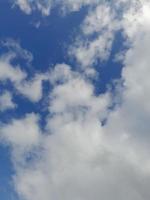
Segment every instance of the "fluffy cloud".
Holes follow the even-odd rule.
[[[150,127],[149,123],[150,115],[149,101],[150,101],[149,61],[150,41],[150,4],[147,0],[130,2],[123,0],[119,3],[125,5],[120,18],[114,19],[114,13],[109,12],[112,7],[108,3],[105,8],[100,5],[96,9],[105,14],[104,18],[95,11],[86,18],[83,24],[84,34],[88,35],[96,32],[99,36],[103,38],[107,32],[111,33],[121,28],[129,48],[122,56],[122,63],[124,66],[121,79],[118,84],[117,98],[121,97],[122,103],[111,109],[113,101],[111,93],[107,91],[104,95],[95,95],[93,82],[83,73],[80,73],[76,70],[72,70],[68,65],[62,64],[56,65],[48,78],[52,86],[52,90],[49,95],[49,115],[47,119],[46,133],[41,132],[39,126],[38,117],[34,114],[27,115],[24,119],[15,120],[10,124],[3,124],[1,130],[1,139],[12,146],[13,150],[12,154],[15,165],[16,173],[14,177],[14,184],[17,192],[21,199],[30,200],[47,200],[51,199],[60,200],[90,200],[92,199],[97,200],[101,199],[106,200],[110,199],[115,200],[146,200],[150,198],[149,184],[150,184],[149,138]],[[31,160],[25,158],[30,148],[30,154],[34,155]],[[21,149],[22,160],[17,152],[18,145]],[[96,21],[99,17],[102,22],[98,25]],[[97,42],[97,48],[101,49],[101,45]],[[96,58],[94,53],[92,60]],[[120,8],[118,4],[115,9]],[[109,24],[111,18],[113,23]]]
[[[40,139],[40,130],[38,126],[38,123],[39,119],[38,115],[37,115],[33,113],[26,115],[24,118],[20,119],[14,119],[9,125],[3,124],[1,127],[0,136],[2,140],[16,148],[16,149],[23,150],[23,154],[24,153],[27,151],[28,151],[39,143]],[[14,152],[18,154],[22,152]]]
[[[16,84],[16,87],[18,91],[31,101],[33,102],[37,102],[42,98],[43,94],[43,88],[42,84],[44,80],[47,80],[47,75],[41,74],[36,75],[32,80],[25,80],[20,84]]]
[[[121,108],[114,113],[113,114],[115,119],[120,121],[122,127],[124,127],[124,132],[126,136],[130,138],[130,137],[134,140],[141,140],[137,142],[142,143],[142,140],[149,142],[149,123],[147,123],[150,114],[149,103],[150,98],[149,89],[148,89],[150,85],[148,76],[149,72],[149,54],[148,56],[150,50],[149,46],[150,42],[149,35],[150,30],[149,27],[149,21],[150,17],[149,13],[150,7],[150,3],[144,0],[137,11],[137,7],[132,7],[124,16],[125,23],[124,24],[124,28],[127,40],[131,47],[127,52],[124,58],[123,62],[125,67],[122,72],[122,78],[124,81],[125,92],[124,90],[123,95],[124,102]],[[132,26],[128,25],[133,22]],[[117,130],[115,131],[113,132],[118,132]],[[114,122],[110,122],[111,124]],[[116,128],[118,127],[115,125]]]
[[[90,109],[92,113],[92,109],[94,113],[100,113],[103,110],[104,111],[109,104],[109,95],[107,94],[103,96],[102,94],[99,98],[95,98],[94,92],[94,88],[90,81],[85,78],[77,72],[71,71],[71,69],[66,65],[57,65],[51,75],[53,79],[55,76],[55,84],[52,78],[52,83],[54,83],[54,89],[53,90],[50,95],[51,102],[50,103],[50,112],[55,112],[53,113],[62,112],[68,111],[70,110],[71,112],[75,111],[80,111],[80,110],[84,112],[88,111]],[[61,70],[63,70],[62,78],[60,75]],[[64,80],[63,82],[61,81]]]
[[[127,198],[131,200],[135,199],[146,200],[150,197],[148,186],[150,182],[149,155],[148,146],[143,146],[147,143],[141,141],[142,137],[140,129],[145,122],[138,123],[134,123],[136,113],[127,106],[132,105],[132,101],[126,99],[129,89],[124,91],[124,103],[114,111],[106,112],[110,102],[106,93],[104,96],[95,96],[93,92],[93,85],[78,74],[69,71],[69,78],[62,76],[65,81],[61,82],[61,78],[58,73],[60,68],[64,68],[64,72],[70,70],[64,65],[62,66],[58,65],[54,71],[53,77],[59,77],[54,79],[57,83],[54,87],[53,91],[50,95],[51,103],[50,109],[51,115],[47,118],[48,125],[47,129],[49,133],[47,136],[43,135],[41,139],[42,143],[39,148],[43,148],[42,155],[34,163],[25,165],[25,167],[18,170],[14,180],[16,189],[20,196],[28,200],[53,199],[63,199],[67,200],[72,199],[93,199],[98,200],[100,197],[105,200],[110,199],[118,200]],[[101,122],[106,116],[109,120],[104,127]],[[146,114],[141,110],[139,114]],[[138,100],[135,99],[134,104],[136,104]],[[60,85],[57,84],[60,78]],[[147,135],[143,136],[147,140]],[[135,125],[131,128],[129,125]],[[83,94],[79,94],[81,90]],[[125,79],[126,83],[129,82]]]
[[[85,72],[87,69],[85,68],[88,68],[92,66],[97,63],[97,59],[106,60],[107,60],[110,54],[113,39],[113,35],[112,34],[108,32],[109,33],[105,33],[105,35],[101,35],[92,41],[83,41],[81,40],[74,45],[76,46],[71,49],[71,54],[74,55],[77,60],[81,66],[81,68],[85,69]],[[69,53],[70,55],[70,52]]]

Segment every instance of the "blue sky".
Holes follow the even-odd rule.
[[[40,0],[1,0],[0,5],[0,23],[1,27],[0,36],[0,199],[7,200],[47,200],[51,199],[56,200],[96,200],[100,199],[125,200],[127,195],[127,200],[148,200],[150,196],[148,186],[150,182],[149,157],[149,133],[150,129],[149,122],[150,113],[149,104],[150,97],[149,88],[149,63],[150,41],[149,37],[150,3],[146,0],[135,0],[131,2],[127,0],[112,1],[80,0],[76,1],[68,0],[48,0],[44,1]]]

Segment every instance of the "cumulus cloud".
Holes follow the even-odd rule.
[[[22,154],[26,153],[32,149],[34,147],[39,144],[40,140],[40,130],[38,126],[39,116],[33,113],[29,114],[27,114],[24,118],[20,119],[13,119],[8,126],[8,124],[5,124],[1,125],[0,137],[2,141],[7,142],[5,143],[9,144],[13,147],[14,147],[15,153],[16,155],[23,156]],[[15,158],[21,158],[16,156]]]
[[[43,86],[42,84],[44,80],[47,80],[47,75],[42,74],[38,74],[31,80],[25,80],[20,84],[16,84],[16,87],[18,91],[31,101],[33,102],[37,102],[42,98],[43,94]]]
[[[119,89],[116,98],[121,95],[122,103],[111,109],[113,101],[111,92],[107,91],[103,94],[95,95],[93,82],[83,73],[82,74],[77,70],[72,70],[70,66],[63,64],[56,65],[54,69],[50,72],[48,79],[51,82],[52,90],[49,95],[49,115],[47,118],[46,133],[40,130],[38,118],[36,114],[30,114],[19,120],[14,120],[9,124],[1,124],[1,138],[13,148],[12,156],[16,171],[14,178],[14,185],[20,199],[31,200],[47,200],[51,199],[60,200],[100,200],[98,199],[106,200],[110,199],[115,200],[148,200],[150,196],[149,186],[150,182],[150,176],[149,145],[150,139],[149,135],[150,129],[149,121],[150,117],[150,110],[149,106],[150,96],[149,89],[150,85],[149,76],[150,71],[149,66],[150,39],[149,35],[150,31],[150,4],[147,0],[130,2],[125,0],[119,0],[120,4],[125,6],[121,13],[121,17],[116,20],[113,12],[109,12],[112,8],[112,4],[107,4],[105,8],[100,5],[96,8],[106,15],[104,18],[97,12],[91,13],[84,21],[83,26],[84,34],[88,35],[97,32],[99,37],[105,38],[107,31],[111,33],[121,28],[124,35],[124,41],[130,46],[122,56],[122,63],[124,66],[118,86]],[[26,159],[26,154],[30,150],[30,155],[36,155],[36,158]],[[18,146],[21,148],[22,156],[18,155]],[[99,17],[102,22],[98,24],[95,22]],[[97,48],[101,50],[101,43],[97,43]],[[96,60],[95,53],[92,59]],[[28,91],[28,85],[25,90]],[[118,9],[119,5],[114,9]]]
[[[93,90],[93,85],[78,74],[74,74],[74,72],[70,71],[70,78],[66,79],[60,85],[56,84],[50,96],[50,110],[51,114],[47,119],[47,129],[50,134],[41,136],[42,143],[39,148],[43,148],[42,155],[36,161],[18,170],[14,180],[16,189],[20,196],[28,200],[53,199],[89,199],[99,200],[100,196],[103,200],[111,199],[119,200],[128,198],[130,200],[136,199],[143,200],[147,200],[150,195],[148,187],[150,182],[149,159],[149,152],[145,146],[146,143],[141,141],[142,136],[140,130],[137,132],[139,128],[139,123],[133,123],[135,119],[135,113],[126,105],[132,103],[124,97],[124,103],[114,111],[106,112],[110,103],[108,94],[102,95],[95,97]],[[64,68],[64,71],[68,71],[68,66],[62,66],[58,65],[54,71],[54,77],[59,77],[57,67]],[[107,116],[108,121],[104,127],[101,122]],[[124,90],[124,96],[129,90]],[[133,128],[128,125],[135,125]],[[140,114],[145,112],[141,110]],[[145,134],[144,138],[148,139]],[[60,80],[55,78],[56,81]],[[83,93],[82,95],[79,90]]]

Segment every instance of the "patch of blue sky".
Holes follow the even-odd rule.
[[[120,31],[118,31],[115,35],[115,37],[112,46],[109,58],[106,60],[101,62],[99,59],[98,63],[97,61],[95,67],[98,72],[98,78],[94,80],[95,88],[95,92],[96,94],[105,93],[108,88],[112,86],[112,93],[113,91],[113,81],[121,78],[121,73],[123,68],[123,64],[118,60],[115,58],[118,53],[123,51],[127,50],[127,46],[125,46],[123,33]]]
[[[9,4],[1,3],[2,5],[0,8],[1,17],[0,18],[1,29],[0,36],[1,39],[12,38],[16,40],[20,41],[21,46],[31,52],[34,56],[33,65],[37,70],[43,71],[47,70],[47,66],[53,65],[57,63],[67,62],[68,60],[66,56],[65,45],[72,39],[71,37],[73,32],[76,31],[85,15],[86,11],[86,8],[81,9],[80,12],[75,12],[70,14],[66,16],[60,16],[57,9],[52,10],[51,15],[47,17],[43,17],[37,12],[35,12],[31,15],[26,15],[17,8],[11,9]],[[41,21],[41,26],[37,29],[33,24],[39,22],[37,21]]]

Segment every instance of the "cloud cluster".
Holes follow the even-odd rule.
[[[30,14],[36,10],[42,13],[42,15],[46,16],[50,15],[52,9],[56,7],[60,7],[60,11],[61,10],[63,14],[64,13],[77,11],[84,6],[86,6],[96,4],[102,0],[93,0],[92,2],[89,0],[75,0],[77,1],[69,0],[31,0],[12,0],[14,1],[14,5],[17,5],[21,10],[27,14]]]
[[[96,63],[98,59],[102,61],[107,60],[110,54],[112,45],[114,39],[115,33],[119,30],[120,26],[120,23],[117,17],[117,13],[114,12],[114,8],[108,5],[108,3],[102,3],[92,9],[90,9],[82,25],[81,26],[81,31],[82,35],[79,39],[78,37],[73,47],[72,46],[69,53],[74,56],[83,69],[91,67]]]
[[[42,74],[36,73],[38,74],[33,74],[31,78],[28,77],[28,73],[24,70],[17,64],[13,64],[13,61],[18,57],[24,60],[27,64],[31,63],[33,58],[31,53],[21,48],[18,42],[11,40],[5,40],[7,41],[3,42],[3,46],[7,48],[8,52],[1,55],[0,60],[0,82],[4,83],[4,84],[8,82],[6,81],[11,81],[12,84],[17,91],[18,92],[28,99],[33,102],[38,102],[42,97],[42,91],[43,87],[42,86],[42,82],[47,79],[47,75],[46,74]]]
[[[121,56],[121,61],[124,66],[121,79],[118,83],[116,98],[121,96],[122,102],[111,110],[113,100],[111,92],[107,91],[103,94],[95,95],[95,87],[89,77],[84,73],[81,74],[78,70],[74,70],[69,66],[65,64],[59,64],[46,76],[52,86],[52,90],[49,95],[49,116],[47,117],[46,132],[42,132],[39,127],[39,116],[33,113],[27,115],[21,119],[15,119],[9,124],[3,124],[0,133],[1,140],[4,141],[12,147],[12,157],[16,172],[14,179],[15,188],[21,199],[28,200],[47,200],[51,199],[58,200],[100,200],[98,199],[106,200],[110,199],[115,200],[148,200],[150,196],[149,186],[150,182],[150,163],[149,159],[150,127],[150,109],[149,105],[150,99],[150,83],[149,78],[150,70],[149,65],[150,39],[149,35],[150,31],[150,4],[148,0],[136,1],[120,0],[114,10],[111,3],[99,3],[94,10],[92,9],[84,20],[82,28],[85,35],[96,33],[98,34],[97,39],[93,41],[89,41],[86,50],[87,52],[83,49],[79,52],[81,69],[91,67],[97,57],[103,59],[103,51],[111,49],[111,44],[105,44],[111,42],[115,31],[121,29],[125,40],[129,47]],[[6,56],[1,60],[1,65],[6,67],[0,67],[3,73],[3,76],[12,80],[18,89],[18,81],[20,84],[26,75],[17,68],[10,68],[10,57]],[[39,78],[35,79],[29,84],[22,84],[22,93],[31,97],[30,88],[38,88],[37,91],[41,91],[40,83],[43,78],[41,74]],[[15,76],[15,69],[20,74],[19,78]],[[122,11],[119,5],[125,5]],[[78,51],[78,47],[74,46],[74,50]],[[38,93],[34,100],[42,94]],[[21,155],[17,153],[20,148]],[[118,16],[118,11],[123,12]]]

